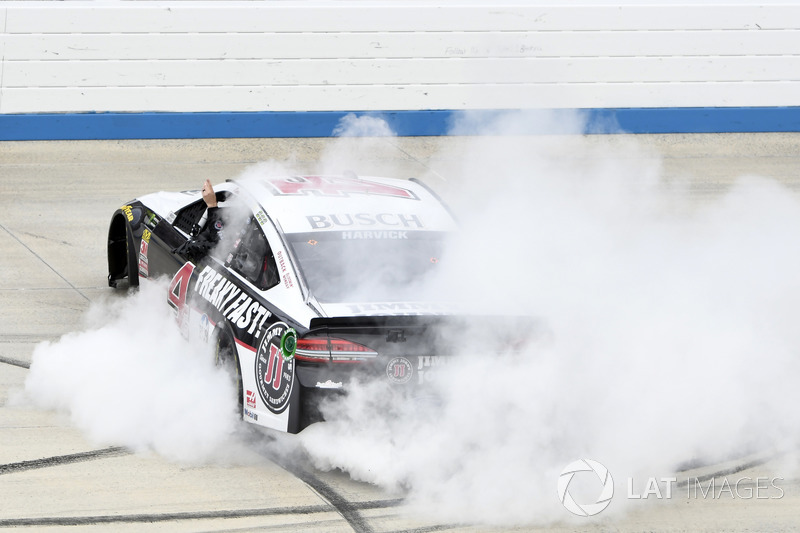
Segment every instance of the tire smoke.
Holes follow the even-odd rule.
[[[227,373],[214,365],[209,345],[188,342],[179,333],[174,317],[166,302],[167,282],[142,280],[140,290],[123,298],[117,294],[104,301],[93,303],[85,318],[86,327],[83,331],[70,333],[53,342],[37,344],[24,390],[25,400],[41,408],[66,412],[74,424],[93,442],[99,445],[121,445],[137,452],[154,452],[178,462],[224,461],[235,457],[235,434],[237,430],[236,389]]]
[[[797,374],[800,331],[793,324],[800,311],[800,240],[800,203],[792,192],[773,181],[746,175],[720,197],[698,202],[683,185],[664,179],[656,156],[627,141],[603,144],[581,136],[516,136],[527,125],[506,114],[491,124],[461,123],[459,133],[471,135],[449,153],[437,154],[440,165],[427,181],[438,186],[460,220],[462,230],[442,262],[443,271],[428,287],[483,314],[525,314],[543,322],[548,334],[534,336],[520,353],[496,352],[498,332],[482,328],[459,332],[451,338],[459,353],[430,388],[438,402],[421,405],[380,384],[363,384],[326,409],[327,423],[311,427],[299,436],[318,468],[347,470],[352,477],[404,493],[417,509],[443,520],[499,524],[520,524],[565,519],[555,484],[564,465],[586,456],[601,462],[613,473],[623,495],[628,476],[669,476],[686,460],[717,461],[757,450],[791,447],[800,436],[800,416],[794,408],[792,377]],[[579,117],[542,114],[538,119],[583,130]],[[631,506],[621,496],[605,513],[619,512]]]

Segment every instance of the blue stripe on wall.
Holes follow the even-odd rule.
[[[0,114],[0,140],[71,140],[118,139],[221,138],[332,137],[341,119],[351,112],[315,112],[121,113]],[[800,107],[745,107],[741,108],[637,108],[554,110],[553,113],[571,113],[584,119],[584,133],[594,134],[613,133],[703,133],[726,132],[800,132]],[[502,115],[512,116],[522,112],[523,121],[518,121],[513,134],[551,133],[543,123],[552,124],[559,121],[535,119],[546,111],[534,110],[518,112],[510,110],[453,111],[448,109],[411,111],[353,112],[356,116],[371,116],[383,118],[398,136],[436,136],[454,134],[468,135],[476,132],[458,124],[480,124]]]

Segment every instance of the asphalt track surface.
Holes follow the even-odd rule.
[[[53,340],[80,327],[82,314],[91,303],[107,297],[105,243],[109,215],[127,200],[149,191],[196,189],[204,177],[216,182],[235,177],[251,164],[271,159],[291,162],[300,173],[313,168],[335,141],[329,139],[27,142],[0,142],[0,415],[0,528],[40,531],[138,531],[143,530],[190,531],[504,531],[479,525],[439,522],[405,512],[402,495],[387,494],[373,485],[352,481],[344,472],[319,472],[301,460],[291,461],[254,450],[252,464],[178,464],[153,454],[136,454],[122,446],[95,446],[61,413],[8,404],[9,397],[23,386],[36,344]],[[690,202],[722,193],[737,176],[748,172],[771,178],[800,191],[800,134],[727,135],[640,136],[634,140],[660,159],[665,177],[686,182]],[[797,479],[783,475],[783,498],[756,502],[678,499],[657,502],[613,520],[578,522],[573,520],[517,530],[570,531],[710,531],[795,530],[800,522],[800,492]],[[368,149],[343,150],[363,173],[425,176],[435,188],[457,187],[457,176],[450,175],[461,138],[386,138],[373,141]],[[781,458],[757,454],[717,464],[688,465],[684,476],[705,480],[724,475],[773,476]],[[598,146],[631,141],[620,137],[597,137],[588,140]],[[442,156],[442,147],[455,149]]]

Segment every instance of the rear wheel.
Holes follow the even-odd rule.
[[[237,396],[238,400],[237,402],[239,415],[242,416],[243,412],[243,388],[237,352],[234,339],[232,334],[224,328],[218,328],[215,345],[215,364],[225,369],[236,384]]]

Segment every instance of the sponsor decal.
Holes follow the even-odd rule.
[[[282,278],[285,288],[289,289],[294,286],[293,280],[291,274],[289,273],[283,253],[279,250],[276,256],[277,262],[282,274]]]
[[[449,313],[447,306],[438,303],[414,302],[399,302],[397,303],[387,302],[385,303],[369,303],[347,304],[351,316],[369,316],[377,314],[384,314],[396,316],[425,314],[428,315],[443,315]]]
[[[326,176],[307,176],[303,177],[292,177],[272,178],[266,182],[275,195],[308,195],[338,197],[348,197],[352,194],[376,195],[418,200],[417,196],[409,190],[396,186],[379,183],[364,179],[346,177]]]
[[[413,376],[413,367],[410,361],[404,357],[395,357],[388,362],[386,372],[389,381],[398,384],[404,384],[410,381]]]
[[[330,379],[325,382],[316,382],[316,388],[329,389],[337,389],[342,388],[343,384],[342,382],[334,382]]]
[[[134,218],[132,210],[132,206],[128,205],[125,205],[120,208],[125,214],[129,222],[133,222]]]
[[[244,415],[249,418],[250,418],[255,421],[259,420],[258,419],[258,415],[256,413],[245,408],[244,411]]]
[[[143,230],[140,246],[138,266],[139,274],[145,278],[149,277],[149,268],[148,255],[149,243],[151,236],[151,232],[147,229]]]
[[[153,212],[149,210],[146,210],[145,224],[150,227],[153,228],[157,225],[159,220],[158,219],[157,215]]]
[[[257,404],[256,403],[256,395],[254,391],[248,390],[246,392],[246,403],[248,407],[255,408]]]
[[[450,363],[450,359],[448,357],[433,355],[427,356],[418,356],[418,370],[422,370],[426,368],[433,367],[446,366]]]
[[[148,260],[149,238],[148,234],[148,241],[144,240],[144,234],[140,244],[139,258],[138,265],[138,270],[140,275],[145,278],[149,277],[149,264]],[[146,229],[144,233],[149,233]]]
[[[200,273],[194,288],[197,293],[214,307],[235,327],[251,334],[262,326],[271,315],[266,308],[247,294],[231,280],[221,273],[216,271],[209,265]]]
[[[262,211],[264,210],[258,210],[255,215],[256,219],[261,226],[266,225],[268,220],[266,214]]]
[[[255,366],[256,383],[262,400],[269,410],[276,414],[282,413],[288,407],[294,382],[294,361],[285,359],[281,352],[281,340],[284,334],[289,328],[285,323],[279,322],[270,326],[262,340],[256,353]]]
[[[209,318],[207,314],[203,314],[200,318],[199,327],[199,338],[204,342],[208,342],[209,336],[209,332],[213,327],[210,322]]]
[[[342,233],[342,239],[345,240],[362,239],[366,240],[371,239],[391,239],[393,240],[408,239],[407,231],[346,231]]]
[[[433,374],[435,374],[437,368],[446,366],[450,364],[452,360],[450,357],[444,356],[431,355],[427,356],[418,356],[417,367],[418,384],[423,385],[426,380],[430,380]]]
[[[348,227],[391,226],[420,229],[425,227],[425,225],[418,215],[413,214],[395,213],[380,213],[376,214],[364,213],[358,213],[354,214],[343,214],[311,215],[305,217],[313,230]]]

